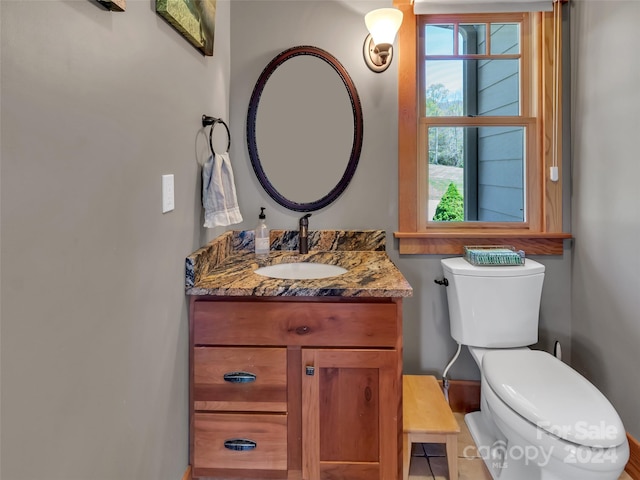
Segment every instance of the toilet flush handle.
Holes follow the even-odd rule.
[[[434,282],[437,284],[447,287],[449,284],[448,279],[445,277],[444,276],[442,280],[435,279]]]

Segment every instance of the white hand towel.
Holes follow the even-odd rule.
[[[203,188],[202,201],[205,212],[205,216],[204,227],[211,228],[218,226],[226,226],[242,222],[242,218],[237,201],[233,171],[228,153],[212,155],[205,163],[202,170]]]

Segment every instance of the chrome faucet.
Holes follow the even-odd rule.
[[[308,223],[309,223],[308,219],[311,215],[311,212],[301,217],[299,221],[299,254],[308,254]]]

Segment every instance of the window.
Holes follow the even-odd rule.
[[[403,11],[404,19],[399,35],[399,231],[395,234],[399,239],[400,253],[461,253],[463,245],[500,243],[513,245],[531,254],[562,254],[562,240],[571,236],[562,232],[562,183],[550,180],[550,166],[560,166],[561,139],[554,132],[560,128],[556,115],[559,111],[559,73],[554,67],[559,65],[558,43],[554,39],[554,13],[509,13],[444,15],[414,15],[409,0],[395,0],[395,6]]]
[[[456,21],[442,22],[436,17],[418,17],[419,40],[418,44],[419,72],[418,93],[419,123],[418,132],[419,137],[418,164],[427,168],[420,178],[427,177],[427,198],[418,204],[426,211],[420,220],[428,222],[526,222],[526,159],[530,156],[530,144],[535,143],[535,119],[522,114],[531,110],[528,104],[530,84],[523,76],[521,66],[530,63],[524,28],[525,14],[497,15],[485,24],[479,16],[461,16]]]

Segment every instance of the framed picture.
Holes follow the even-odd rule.
[[[103,6],[107,9],[113,11],[125,11],[126,7],[126,0],[97,0],[99,4]]]
[[[215,25],[216,0],[156,0],[156,11],[192,44],[205,55],[209,56],[213,55]]]

